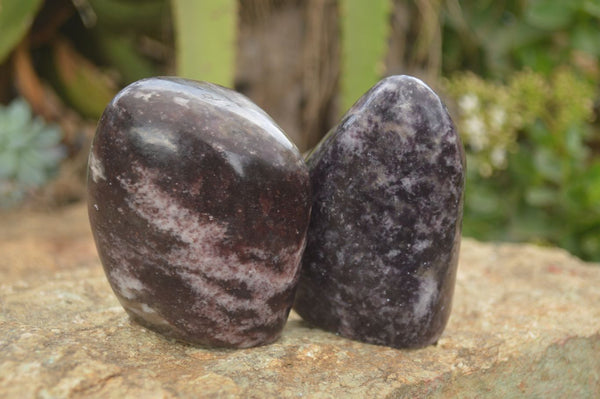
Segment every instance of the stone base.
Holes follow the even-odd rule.
[[[172,342],[131,322],[109,288],[91,238],[84,205],[78,205],[53,214],[0,214],[0,398],[67,397],[142,397],[147,398],[212,397],[226,398],[273,397],[351,398],[544,397],[600,398],[600,267],[584,263],[560,250],[524,245],[484,244],[468,239],[463,240],[453,312],[449,324],[437,345],[418,350],[398,350],[351,341],[309,326],[293,312],[280,340],[269,346],[240,350],[210,350]]]

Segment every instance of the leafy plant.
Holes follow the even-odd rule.
[[[445,91],[455,99],[459,117],[457,121],[464,143],[467,147],[470,169],[478,171],[482,177],[490,177],[494,171],[506,169],[508,153],[518,150],[517,138],[520,131],[532,123],[544,111],[547,97],[551,89],[543,77],[530,71],[516,73],[506,84],[487,81],[470,72],[455,75],[452,79],[445,79]]]
[[[53,80],[56,90],[71,107],[75,109],[82,115],[96,120],[101,116],[104,109],[117,92],[111,81],[89,61],[78,53],[65,40],[56,40],[53,44],[52,54],[53,70]]]
[[[532,241],[561,246],[586,259],[600,260],[600,161],[593,157],[586,141],[590,137],[593,100],[595,93],[595,86],[569,69],[558,69],[548,78],[530,71],[515,73],[506,84],[488,82],[472,74],[459,75],[446,82],[447,90],[458,104],[456,118],[466,146],[469,165],[467,180],[464,227],[465,234],[487,240]],[[504,162],[500,163],[495,159],[498,149],[506,152]],[[506,117],[497,119],[493,116],[496,109],[504,110]]]
[[[443,67],[446,73],[463,69],[469,69],[484,77],[493,77],[497,78],[513,71],[528,68],[544,74],[551,74],[555,67],[569,63],[577,66],[580,71],[597,76],[597,71],[591,66],[600,54],[600,29],[600,3],[596,0],[537,0],[525,1],[521,0],[481,1],[472,0],[460,1],[453,0],[445,3],[443,15],[444,39],[443,49],[444,57]]]
[[[22,201],[28,192],[45,184],[56,174],[60,161],[65,157],[65,151],[60,145],[62,133],[58,126],[46,124],[40,117],[32,118],[31,110],[27,102],[22,99],[16,99],[8,106],[0,108],[0,207],[11,207]]]

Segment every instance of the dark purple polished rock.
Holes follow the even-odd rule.
[[[308,171],[298,151],[273,121],[245,96],[215,85],[174,78],[153,78],[136,82],[122,90],[107,107],[99,123],[89,159],[88,188],[89,217],[97,248],[108,279],[121,304],[134,320],[165,335],[189,342],[210,346],[247,347],[269,343],[277,339],[285,323],[292,304],[310,211]]]
[[[406,76],[392,76],[381,81],[361,98],[323,140],[308,158],[313,196],[312,214],[294,309],[306,320],[320,327],[359,341],[401,348],[421,347],[437,342],[449,318],[454,287],[460,241],[465,160],[461,142],[445,107],[435,93],[420,80]]]

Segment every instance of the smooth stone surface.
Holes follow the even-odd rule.
[[[400,348],[425,346],[437,342],[449,318],[456,274],[461,232],[465,160],[462,144],[444,105],[436,94],[420,80],[406,76],[393,76],[380,81],[357,102],[308,157],[313,195],[313,208],[295,306],[296,311],[306,320],[317,326],[360,341]]]
[[[174,78],[151,78],[134,83],[121,91],[107,107],[99,123],[89,159],[88,188],[89,219],[100,257],[107,277],[118,299],[133,319],[150,328],[177,339],[210,346],[247,347],[273,342],[280,334],[291,308],[310,210],[308,172],[299,152],[267,114],[240,94],[215,85]]]
[[[0,212],[0,370],[0,399],[58,398],[320,398],[411,398],[599,398],[600,390],[600,265],[584,263],[561,250],[527,245],[486,244],[465,238],[462,243],[453,314],[438,345],[416,350],[401,350],[357,342],[311,327],[292,312],[280,339],[271,345],[241,350],[209,349],[180,344],[132,323],[111,291],[98,260],[83,203],[49,213]]]

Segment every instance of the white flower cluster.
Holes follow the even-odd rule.
[[[476,93],[469,92],[458,98],[458,105],[460,113],[460,119],[459,123],[462,136],[469,150],[473,153],[477,169],[482,176],[487,177],[491,175],[495,169],[501,169],[507,166],[507,148],[510,141],[503,137],[507,132],[508,117],[506,109],[498,103],[492,104],[482,102]]]

